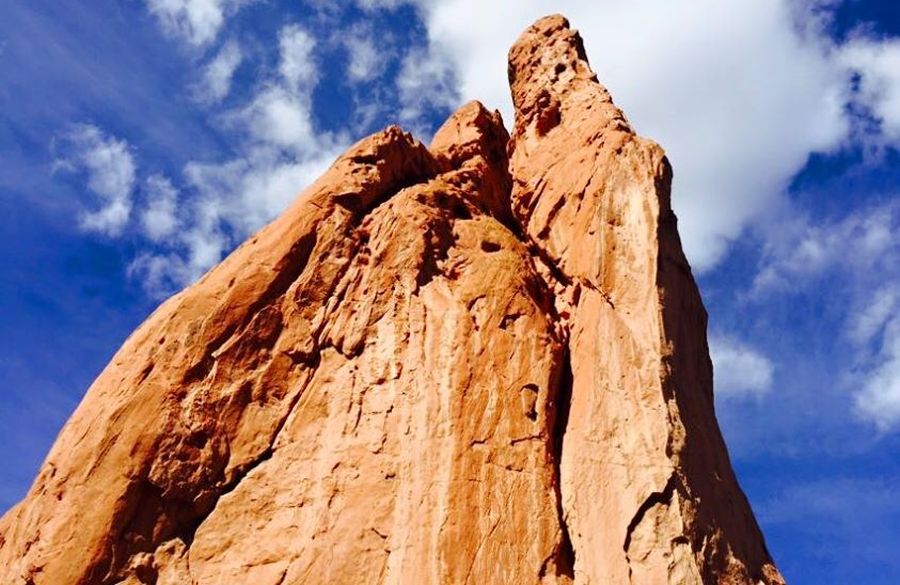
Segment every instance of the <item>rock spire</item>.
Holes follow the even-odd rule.
[[[589,67],[579,36],[561,16],[549,16],[526,30],[509,52],[509,77],[517,116],[511,138],[497,114],[472,101],[453,114],[426,148],[396,126],[358,142],[281,215],[193,285],[165,302],[128,339],[87,393],[55,443],[26,498],[0,520],[0,582],[12,585],[170,585],[363,583],[580,584],[782,584],[745,497],[736,481],[715,419],[705,311],[681,247],[669,198],[672,173],[661,147],[636,135]]]

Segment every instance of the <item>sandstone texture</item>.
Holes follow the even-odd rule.
[[[65,426],[26,498],[0,520],[0,583],[12,585],[158,584],[169,585],[377,583],[544,584],[783,584],[734,475],[715,419],[705,311],[682,250],[669,200],[671,169],[659,145],[636,136],[588,66],[580,39],[563,17],[551,15],[526,30],[510,51],[509,77],[517,116],[511,138],[497,114],[472,101],[446,121],[428,148],[394,126],[363,140],[348,151],[280,217],[249,240],[194,285],[165,302],[123,345]]]

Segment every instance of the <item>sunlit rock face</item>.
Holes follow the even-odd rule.
[[[705,312],[680,243],[669,199],[671,171],[661,147],[636,135],[590,69],[578,35],[561,16],[550,16],[529,27],[510,50],[509,76],[517,116],[511,138],[499,117],[475,101],[462,107],[439,130],[429,148],[394,126],[363,140],[348,151],[281,216],[190,287],[167,301],[129,338],[91,388],[61,433],[25,500],[0,520],[0,583],[15,585],[155,584],[160,585],[379,583],[782,584],[730,464],[714,415]]]

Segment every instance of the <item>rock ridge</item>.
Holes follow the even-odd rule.
[[[540,19],[509,50],[509,79],[517,117],[511,137],[498,114],[472,101],[450,116],[427,147],[394,126],[356,143],[286,211],[193,285],[162,304],[125,342],[64,427],[26,498],[0,519],[0,582],[18,585],[377,583],[760,583],[783,584],[733,472],[715,419],[705,311],[680,244],[670,201],[671,169],[660,146],[635,134],[589,66],[580,36],[561,15]]]

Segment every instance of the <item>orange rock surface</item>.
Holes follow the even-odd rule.
[[[783,584],[731,468],[714,414],[704,308],[681,248],[669,199],[671,171],[661,148],[635,134],[587,65],[580,39],[562,17],[552,15],[529,28],[510,51],[510,80],[517,115],[511,139],[497,114],[472,101],[441,127],[429,149],[393,126],[362,141],[348,151],[280,217],[249,240],[194,285],[165,302],[123,345],[66,424],[26,498],[0,520],[0,583],[15,585],[157,584],[172,585],[363,583]]]

